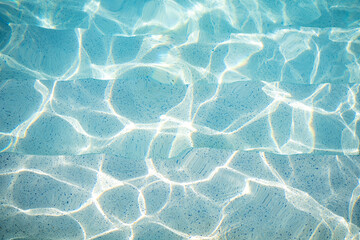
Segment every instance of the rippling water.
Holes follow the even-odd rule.
[[[127,0],[51,0],[0,0],[0,239],[217,239],[360,239],[360,158],[359,153],[360,115],[360,0],[277,1],[257,0]]]

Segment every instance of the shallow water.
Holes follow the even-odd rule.
[[[360,91],[360,2],[355,0],[284,1],[247,0],[175,1],[139,0],[133,1],[1,0],[0,8],[0,239],[359,239],[360,219],[359,97]]]

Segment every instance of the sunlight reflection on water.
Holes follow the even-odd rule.
[[[132,1],[4,0],[0,2],[0,164],[0,239],[302,239],[358,239],[360,226],[359,110],[358,101],[360,81],[360,14],[359,1],[279,1],[253,0],[172,1],[138,0]]]

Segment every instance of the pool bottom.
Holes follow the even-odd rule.
[[[31,239],[175,239],[254,239],[332,239],[358,238],[360,222],[359,184],[358,180],[360,173],[359,156],[331,155],[281,155],[259,152],[240,152],[203,148],[190,150],[182,159],[129,159],[116,155],[98,154],[75,156],[41,156],[4,153],[0,154],[0,197],[0,238],[5,239],[16,238]]]

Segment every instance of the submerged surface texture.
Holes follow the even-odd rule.
[[[90,0],[0,0],[0,239],[141,239],[145,240],[204,239],[360,239],[360,159],[359,155],[360,115],[360,1],[320,0],[315,1],[219,0],[202,1],[180,0]]]

